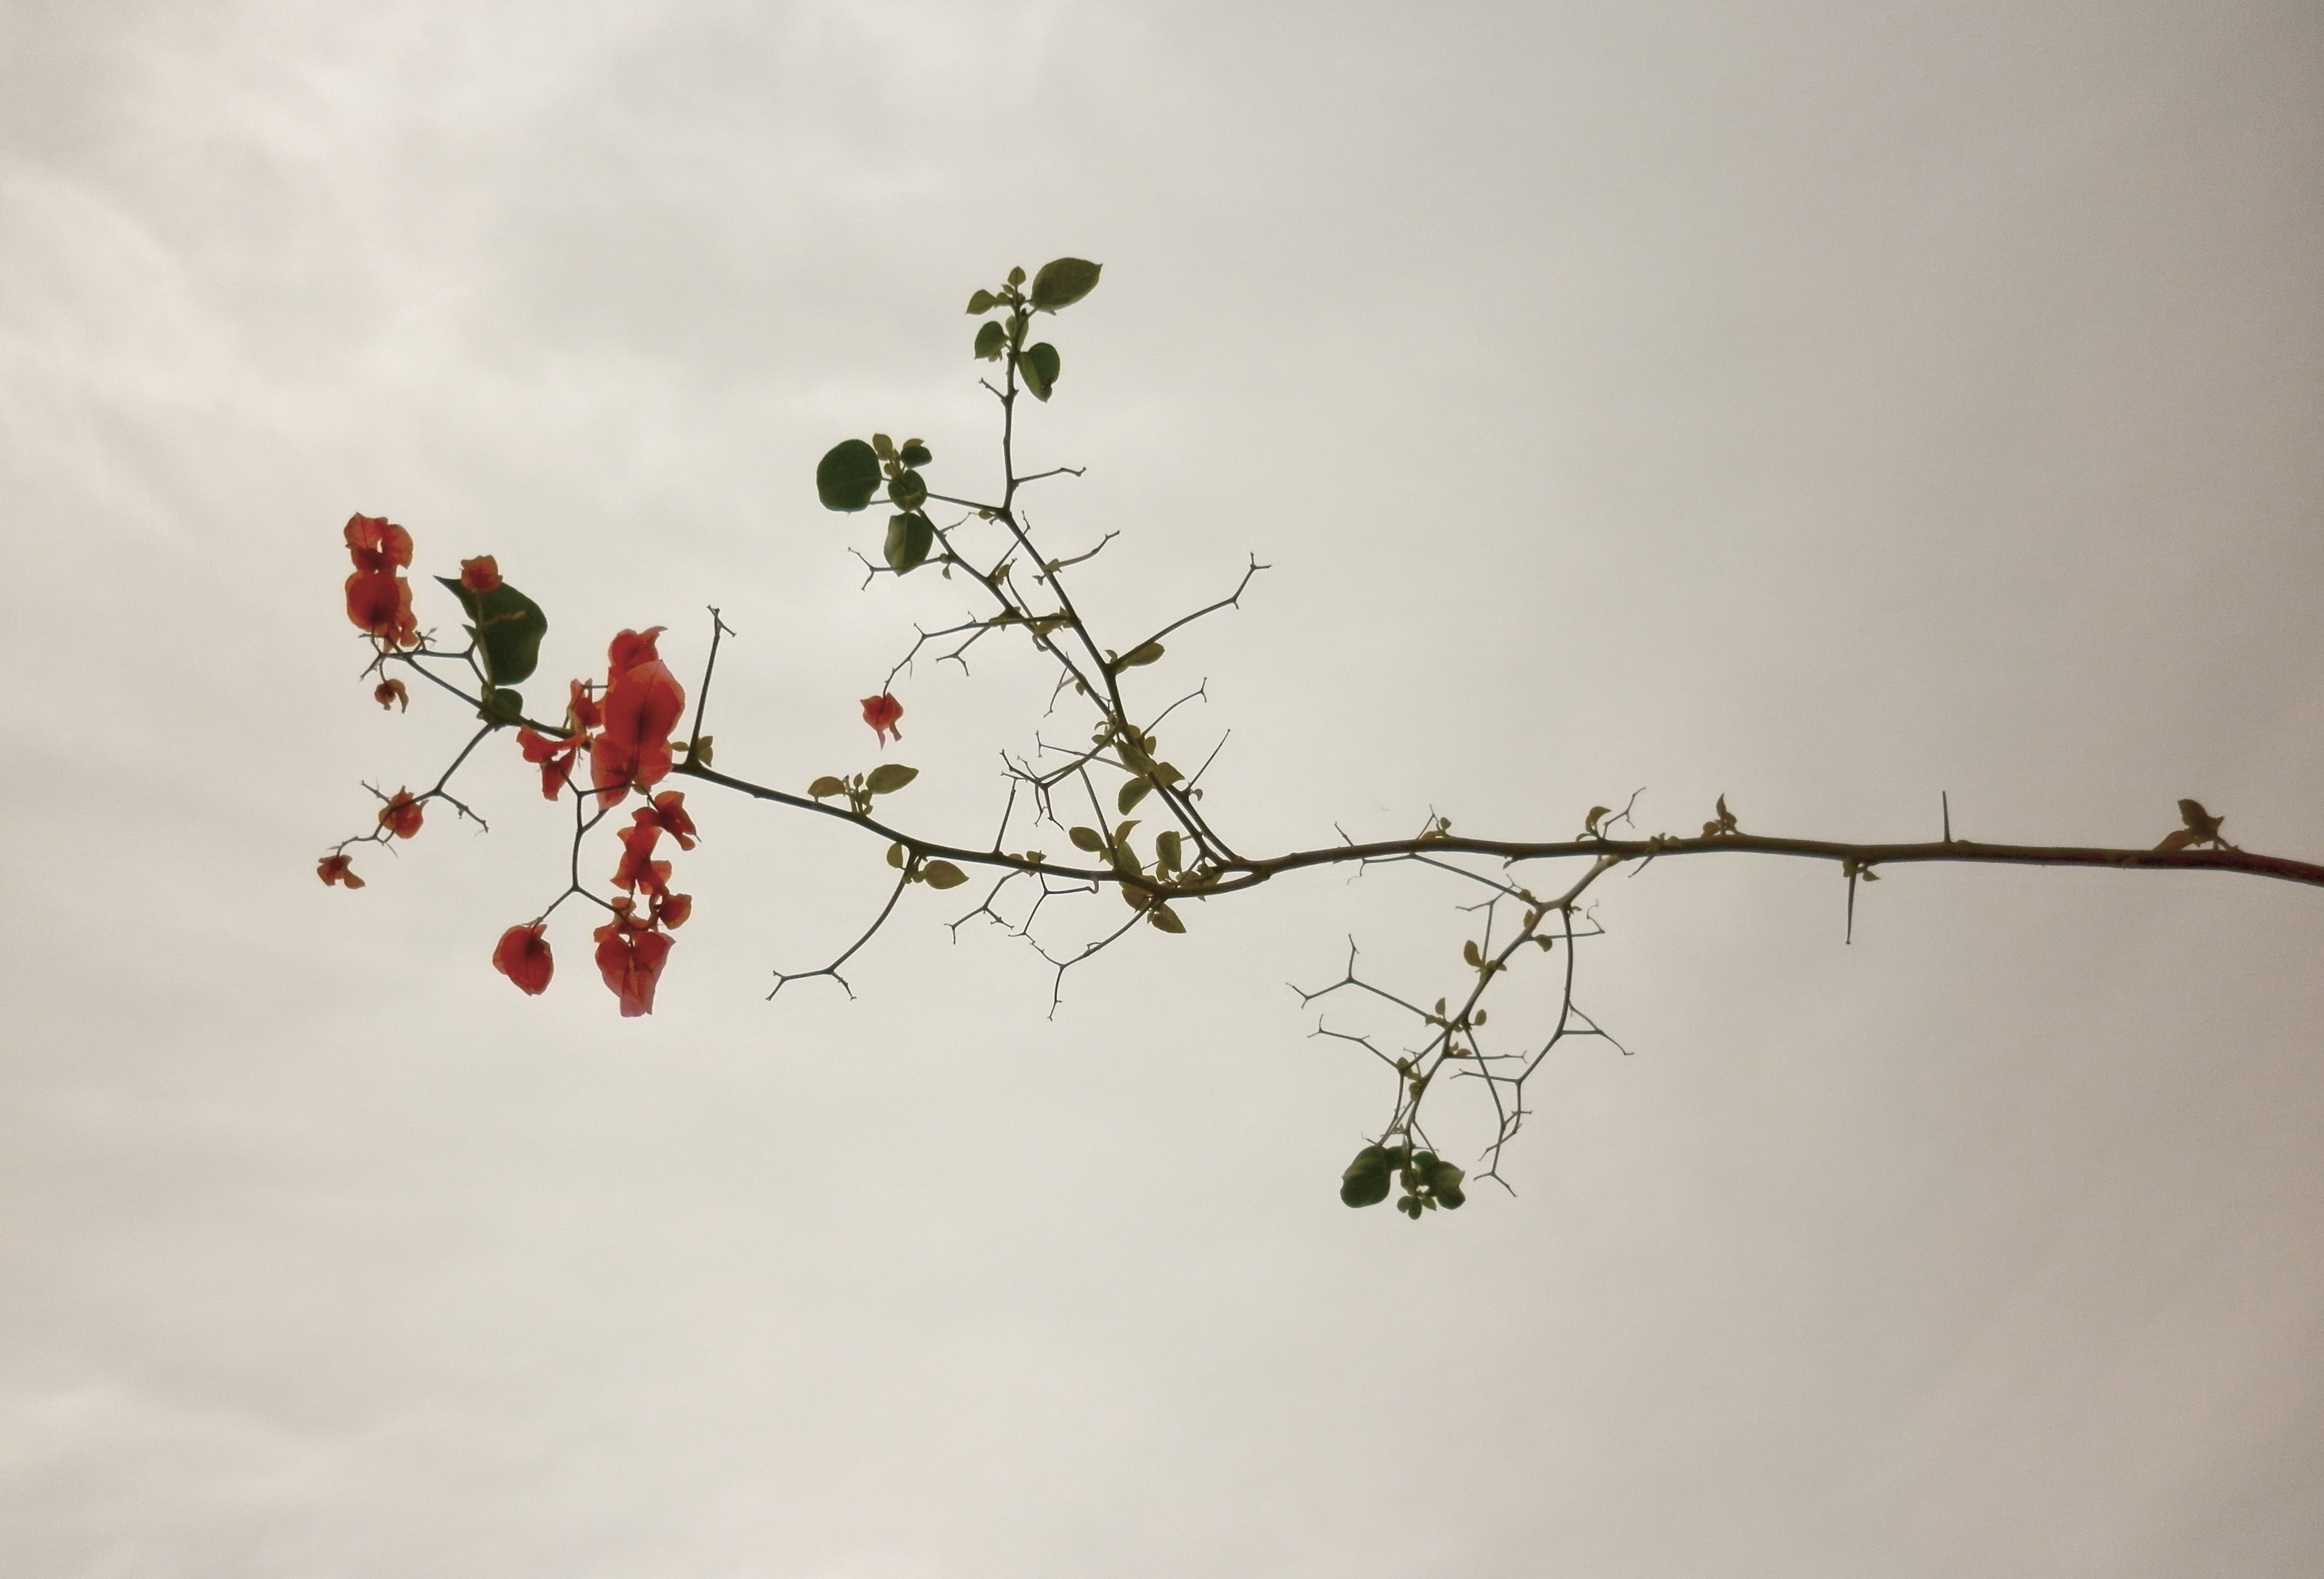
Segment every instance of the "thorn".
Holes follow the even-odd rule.
[[[1943,810],[1943,842],[1950,845],[1953,841],[1950,826],[1949,795],[1941,790],[1941,801]]]

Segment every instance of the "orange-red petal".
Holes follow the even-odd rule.
[[[553,973],[553,956],[545,937],[545,922],[511,928],[501,937],[492,958],[495,968],[528,995],[538,995],[547,989]]]
[[[486,555],[461,561],[460,584],[469,592],[480,595],[493,592],[503,584],[494,556]]]
[[[897,726],[904,710],[901,703],[884,691],[880,696],[863,698],[862,702],[863,721],[874,729],[875,736],[881,736],[882,746],[890,737],[900,742],[900,731]]]
[[[383,709],[399,707],[408,711],[409,693],[404,682],[400,679],[386,679],[374,688],[374,697]]]
[[[344,538],[358,570],[371,571],[410,568],[412,557],[412,544],[408,531],[386,519],[369,517],[357,513],[352,516],[344,530]]]
[[[424,808],[406,790],[400,790],[381,809],[378,815],[379,826],[395,837],[408,839],[413,836],[421,829]]]
[[[665,933],[637,926],[623,913],[595,930],[595,959],[606,985],[618,996],[623,1018],[650,1014],[659,975],[673,940]]]
[[[351,858],[343,854],[334,854],[322,858],[318,866],[318,875],[325,885],[342,884],[351,890],[364,887],[364,881],[352,872]]]

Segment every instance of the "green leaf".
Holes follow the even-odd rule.
[[[1351,1207],[1362,1207],[1378,1204],[1388,1196],[1390,1182],[1390,1168],[1388,1151],[1376,1145],[1362,1149],[1344,1171],[1340,1194],[1342,1203]]]
[[[871,441],[875,455],[883,461],[896,459],[896,448],[891,438],[884,433],[875,433]]]
[[[924,443],[918,440],[909,440],[899,452],[899,458],[901,464],[908,467],[925,466],[932,462],[932,454]]]
[[[1007,277],[1007,285],[1012,288],[1022,286],[1027,277],[1024,270],[1020,266],[1011,268]]]
[[[852,512],[865,508],[881,487],[881,473],[879,457],[872,446],[859,439],[848,439],[832,448],[819,462],[816,473],[817,495],[825,508],[838,512]]]
[[[894,762],[886,762],[872,770],[865,779],[865,787],[873,795],[892,793],[905,787],[918,777],[919,770]]]
[[[1442,1159],[1433,1159],[1431,1168],[1423,1174],[1432,1190],[1434,1199],[1447,1209],[1457,1209],[1466,1203],[1462,1186],[1465,1176],[1463,1170]]]
[[[535,603],[505,581],[490,592],[477,595],[452,577],[436,578],[457,597],[473,623],[469,629],[476,640],[488,681],[495,685],[515,684],[528,679],[537,667],[539,647],[549,627],[545,614]]]
[[[1093,853],[1102,852],[1107,847],[1103,836],[1095,830],[1085,826],[1074,826],[1069,830],[1069,838],[1077,848]]]
[[[1111,667],[1116,671],[1153,664],[1165,655],[1165,649],[1160,642],[1149,641],[1115,660]]]
[[[1037,310],[1056,311],[1086,297],[1098,284],[1102,265],[1079,259],[1067,257],[1056,259],[1043,266],[1034,278],[1028,298]]]
[[[834,776],[825,775],[816,779],[808,788],[810,797],[816,799],[845,793],[847,788],[844,780]]]
[[[980,289],[973,293],[966,310],[969,315],[980,315],[989,311],[999,303],[990,291]]]
[[[1480,968],[1483,961],[1478,946],[1474,939],[1464,941],[1462,955],[1464,962],[1473,968]]]
[[[988,360],[998,360],[1006,345],[1006,334],[1001,323],[996,320],[988,320],[981,326],[975,336],[973,354],[976,357]]]
[[[482,697],[478,717],[488,722],[503,724],[521,724],[523,720],[523,701],[521,693],[512,688],[492,687],[488,685]]]
[[[930,860],[922,869],[923,879],[930,887],[940,891],[948,890],[964,883],[968,881],[966,873],[955,864],[941,860]]]
[[[900,842],[891,843],[886,854],[886,863],[892,868],[901,870],[906,866],[909,857],[908,847]]]
[[[1041,341],[1020,354],[1018,359],[1019,370],[1028,390],[1042,402],[1047,402],[1061,370],[1061,358],[1053,345]]]
[[[1126,816],[1154,788],[1148,780],[1138,779],[1126,781],[1118,795],[1118,810]]]
[[[1156,836],[1157,863],[1160,870],[1175,872],[1182,868],[1182,845],[1180,833],[1176,829],[1166,829]]]
[[[927,498],[927,488],[925,479],[916,470],[905,469],[889,482],[887,492],[891,501],[900,511],[916,511]]]
[[[908,573],[926,561],[935,541],[934,526],[925,515],[916,512],[891,516],[888,528],[884,550],[887,565],[897,573]]]
[[[1155,901],[1148,912],[1148,920],[1157,929],[1174,935],[1183,935],[1185,929],[1182,921],[1165,902]]]

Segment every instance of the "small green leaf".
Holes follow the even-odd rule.
[[[884,461],[896,459],[896,448],[891,438],[884,433],[876,433],[872,436],[872,446],[878,457]]]
[[[865,508],[881,487],[881,471],[874,448],[860,439],[848,439],[832,448],[819,462],[816,473],[817,494],[824,507],[837,512],[852,512]]]
[[[808,788],[810,797],[816,799],[845,793],[847,787],[844,780],[834,776],[825,775],[816,779]]]
[[[909,853],[907,846],[900,842],[891,843],[886,854],[886,863],[892,868],[900,870],[904,868],[908,859]]]
[[[1465,1176],[1463,1170],[1442,1159],[1434,1159],[1432,1168],[1425,1176],[1432,1190],[1434,1200],[1446,1209],[1457,1209],[1466,1203],[1462,1186]]]
[[[1472,939],[1464,942],[1462,956],[1465,963],[1473,968],[1480,968],[1483,962],[1477,943]]]
[[[1125,815],[1133,809],[1153,787],[1148,780],[1138,779],[1126,781],[1118,795],[1118,810]]]
[[[1116,660],[1111,667],[1117,671],[1153,664],[1165,655],[1165,649],[1160,642],[1149,641]]]
[[[925,466],[932,462],[932,454],[923,442],[916,439],[908,441],[899,452],[899,458],[902,465],[910,467]]]
[[[865,787],[873,796],[892,793],[905,787],[918,777],[919,770],[894,762],[885,762],[872,770],[864,780]]]
[[[1167,829],[1156,836],[1157,863],[1158,869],[1174,873],[1183,867],[1181,834],[1176,829]]]
[[[1021,266],[1010,268],[1006,282],[1010,288],[1022,287],[1027,277],[1024,270]]]
[[[1390,1168],[1388,1151],[1376,1145],[1362,1149],[1344,1171],[1340,1194],[1344,1204],[1351,1207],[1361,1207],[1378,1204],[1388,1196],[1390,1182]]]
[[[899,574],[909,572],[926,561],[935,541],[934,526],[925,515],[916,512],[891,516],[888,528],[884,549],[885,561],[892,570]]]
[[[1069,830],[1069,838],[1077,848],[1093,853],[1102,852],[1107,847],[1103,836],[1095,830],[1085,826],[1074,826]]]
[[[943,860],[930,860],[922,869],[923,879],[931,888],[940,891],[948,890],[968,882],[967,874],[955,864]]]
[[[889,482],[887,490],[891,502],[900,510],[908,512],[918,510],[927,497],[927,487],[925,480],[917,470],[906,469]]]
[[[1028,390],[1043,402],[1048,400],[1061,370],[1061,358],[1053,345],[1041,341],[1021,353],[1018,358],[1019,370]]]
[[[529,597],[504,581],[490,592],[476,595],[453,577],[436,578],[458,598],[473,623],[469,628],[477,644],[488,681],[495,685],[512,685],[528,679],[537,668],[539,647],[549,627],[545,614]]]
[[[1166,902],[1155,901],[1148,912],[1148,920],[1157,929],[1174,935],[1183,935],[1185,929],[1182,921],[1169,908]]]
[[[1067,256],[1051,261],[1035,275],[1028,298],[1037,310],[1056,311],[1086,297],[1098,284],[1102,265]]]
[[[989,311],[997,304],[997,300],[990,291],[979,289],[973,293],[966,310],[969,315],[980,315]]]
[[[512,688],[493,687],[488,685],[484,691],[478,715],[479,718],[497,724],[521,724],[523,720],[523,701],[521,693]]]
[[[1001,323],[996,320],[988,320],[980,326],[974,339],[973,355],[980,359],[998,360],[1006,346],[1006,333]]]

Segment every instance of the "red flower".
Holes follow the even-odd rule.
[[[631,916],[631,900],[622,899],[613,901],[615,917],[593,933],[598,945],[595,956],[604,983],[620,999],[622,1015],[626,1018],[650,1014],[659,974],[673,940],[650,924],[638,922]]]
[[[557,739],[540,734],[528,725],[521,726],[517,739],[526,762],[540,765],[543,798],[552,801],[558,799],[564,786],[568,783],[582,739],[577,734]]]
[[[900,742],[900,730],[896,726],[903,713],[902,705],[884,690],[880,696],[862,699],[862,705],[864,722],[874,729],[876,736],[880,737],[883,750],[888,737]]]
[[[684,924],[690,915],[693,901],[689,894],[671,893],[655,897],[652,902],[651,919],[655,925],[673,930]]]
[[[385,709],[400,706],[403,710],[408,710],[409,696],[405,683],[399,679],[385,679],[376,688],[374,694],[375,700]]]
[[[460,584],[468,591],[480,596],[496,590],[503,583],[493,555],[461,560]]]
[[[358,513],[351,517],[343,532],[357,570],[378,571],[410,568],[412,557],[412,544],[408,531],[383,518],[365,517]]]
[[[352,891],[364,886],[364,881],[351,871],[351,858],[343,854],[333,854],[323,858],[318,864],[318,875],[326,886],[340,882]]]
[[[405,790],[400,790],[382,808],[378,815],[378,825],[397,838],[410,839],[420,830],[424,808]]]
[[[345,583],[346,611],[351,622],[366,633],[396,647],[417,646],[419,638],[409,582],[389,571],[356,570]]]
[[[684,795],[683,791],[665,791],[653,798],[650,815],[660,828],[673,835],[681,849],[689,851],[695,847],[698,835],[696,826],[683,806]],[[641,809],[635,817],[641,819],[650,814]]]
[[[656,651],[659,625],[642,633],[623,630],[611,643],[609,678],[602,702],[603,733],[592,744],[592,782],[604,806],[617,805],[632,787],[645,790],[669,774],[673,762],[669,737],[682,716],[685,692]]]
[[[662,830],[652,808],[642,808],[633,814],[633,826],[619,834],[625,851],[611,881],[618,888],[633,891],[641,886],[653,895],[666,895],[671,863],[650,859]]]
[[[357,514],[349,520],[343,534],[356,568],[345,585],[347,615],[357,627],[393,646],[410,646],[418,644],[417,623],[411,612],[410,583],[394,572],[410,564],[413,547],[408,531],[384,519]]]
[[[545,938],[545,922],[510,928],[501,937],[492,957],[494,967],[528,995],[540,995],[549,985],[553,971],[553,957]]]
[[[585,683],[576,680],[570,682],[568,713],[571,728],[576,733],[585,734],[601,729],[604,725],[603,710]]]

